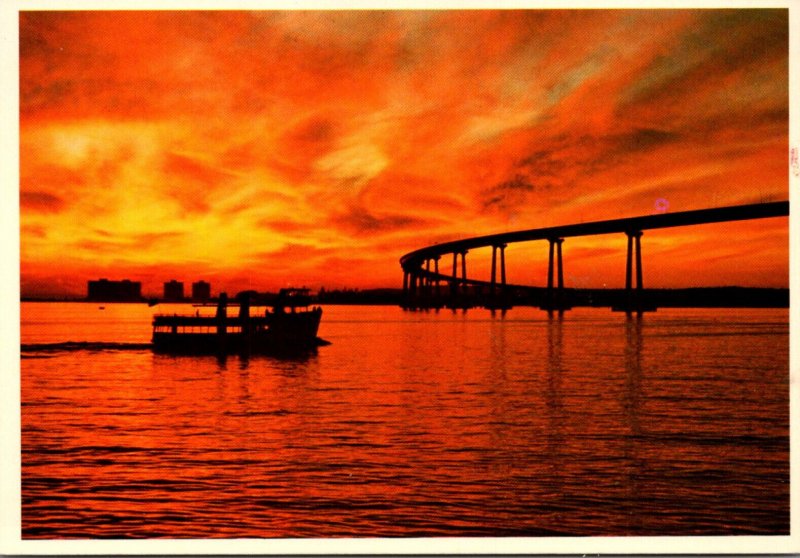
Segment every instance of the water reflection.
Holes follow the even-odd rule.
[[[549,432],[562,431],[561,424],[563,417],[563,404],[561,396],[561,387],[563,372],[562,360],[563,344],[563,313],[554,315],[550,312],[547,323],[547,387],[545,394],[546,406],[548,410],[548,415],[551,422]]]
[[[623,407],[630,426],[632,435],[638,437],[641,433],[641,426],[639,420],[639,411],[641,403],[642,363],[643,341],[643,323],[645,319],[643,315],[633,315],[629,314],[626,318],[625,327],[625,354],[626,388],[623,403]]]
[[[192,367],[192,363],[206,363],[212,361],[216,362],[219,371],[227,371],[230,359],[235,360],[237,369],[244,370],[249,368],[253,362],[279,366],[284,369],[287,363],[291,369],[293,364],[302,365],[318,359],[318,350],[314,349],[299,351],[282,351],[271,354],[249,354],[229,355],[224,353],[199,355],[167,354],[153,353],[153,362],[170,362],[177,366],[187,366]]]
[[[642,374],[643,328],[645,318],[643,314],[627,314],[625,324],[625,389],[622,395],[622,405],[625,421],[629,428],[629,435],[623,438],[623,457],[626,463],[628,484],[627,503],[640,502],[642,488],[640,479],[647,465],[646,459],[641,456],[640,445],[642,438],[642,429],[640,419],[640,414],[642,402]],[[632,508],[628,516],[629,527],[635,532],[641,531],[643,520],[643,515]]]
[[[563,358],[563,312],[548,312],[547,329],[547,363],[546,388],[544,393],[547,416],[546,453],[548,467],[544,475],[550,487],[551,496],[555,509],[562,510],[565,497],[562,464],[566,457],[564,453],[566,424],[566,415],[564,407],[562,386],[564,373]],[[554,523],[558,524],[561,519],[561,511],[555,512]]]
[[[495,381],[500,380],[505,381],[507,364],[506,343],[506,321],[502,319],[492,321],[490,332],[490,351],[491,355],[490,362],[492,363],[491,372]],[[496,318],[493,310],[492,317]]]
[[[250,386],[250,375],[248,367],[241,367],[239,373],[239,378],[240,392],[238,398],[238,404],[243,408],[249,408],[252,397]]]

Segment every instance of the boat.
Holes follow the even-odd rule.
[[[317,337],[322,311],[319,307],[310,307],[311,299],[307,289],[282,289],[271,303],[260,313],[250,312],[261,305],[253,305],[253,292],[239,293],[233,306],[238,305],[238,315],[228,316],[229,301],[226,293],[220,293],[215,315],[201,315],[198,309],[194,315],[158,314],[153,317],[152,349],[158,353],[199,354],[250,354],[307,351],[327,343]]]

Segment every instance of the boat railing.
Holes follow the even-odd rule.
[[[236,316],[227,316],[222,318],[215,316],[174,315],[166,314],[162,314],[153,316],[153,325],[177,325],[196,326],[207,325],[212,326],[220,323],[221,321],[229,325],[240,325],[244,322],[251,324],[257,324],[261,322],[266,322],[268,316],[250,316],[243,318]]]

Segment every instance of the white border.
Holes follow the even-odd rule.
[[[20,555],[84,554],[89,555],[126,554],[399,554],[626,554],[734,554],[799,553],[800,549],[795,465],[798,448],[795,435],[791,440],[792,471],[791,510],[791,536],[671,537],[461,538],[389,539],[294,539],[70,540],[22,540],[20,478],[19,237],[18,193],[19,163],[18,12],[24,10],[191,9],[413,9],[614,8],[789,8],[790,53],[800,53],[800,4],[794,5],[789,1],[760,1],[730,0],[725,2],[659,0],[646,3],[629,1],[602,2],[596,1],[571,2],[568,6],[555,0],[541,0],[531,3],[503,0],[495,2],[473,0],[428,2],[423,0],[359,0],[340,2],[287,0],[279,3],[256,0],[194,0],[190,2],[166,0],[154,5],[131,0],[116,0],[111,7],[108,0],[81,0],[67,3],[63,0],[14,0],[0,4],[0,73],[3,92],[0,110],[3,126],[0,136],[0,170],[4,198],[0,206],[0,226],[2,230],[2,261],[6,264],[0,267],[0,309],[3,318],[0,322],[0,521],[0,553]],[[791,433],[798,425],[798,368],[796,323],[800,323],[799,300],[795,289],[800,270],[797,254],[800,226],[793,214],[790,219],[790,261],[791,311],[790,395]],[[793,108],[800,107],[798,92],[798,55],[790,56],[790,147],[800,150],[800,137]],[[797,204],[800,179],[788,168],[790,201]]]

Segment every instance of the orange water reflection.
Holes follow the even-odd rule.
[[[559,317],[524,308],[493,316],[485,311],[406,313],[394,308],[328,307],[320,334],[333,343],[301,360],[170,357],[139,350],[62,352],[22,361],[23,529],[24,537],[250,537],[600,535],[787,533],[788,527],[788,319],[784,310],[666,310],[639,318],[582,308]],[[130,319],[114,326],[110,318],[84,317],[67,304],[23,308],[23,341],[33,342],[63,331],[89,339],[107,336],[110,328],[147,328],[147,311],[137,308],[113,309]]]

